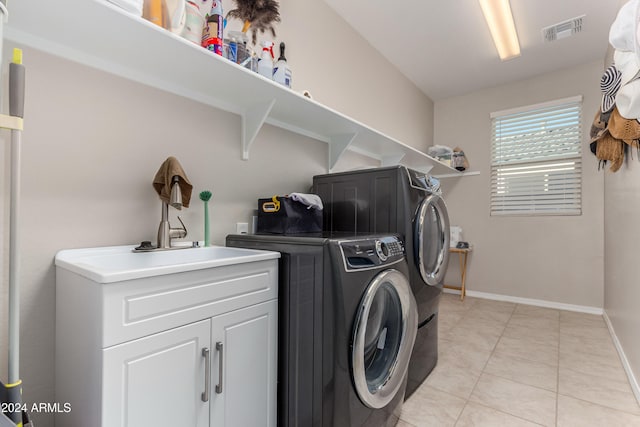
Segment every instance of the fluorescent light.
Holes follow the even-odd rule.
[[[479,0],[479,2],[488,25],[495,45],[502,61],[514,58],[520,56],[520,47],[510,6],[509,0]]]

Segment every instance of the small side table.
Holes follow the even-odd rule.
[[[466,290],[465,286],[466,280],[466,276],[467,258],[469,253],[473,249],[469,248],[461,249],[459,248],[453,247],[448,249],[451,254],[457,253],[459,257],[461,276],[461,286],[448,285],[444,285],[443,284],[444,288],[458,290],[460,291],[460,299],[463,300],[466,294]]]

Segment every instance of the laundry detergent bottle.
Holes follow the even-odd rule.
[[[258,73],[263,76],[269,79],[273,79],[273,42],[269,41],[262,41],[262,52],[261,57],[258,63]]]

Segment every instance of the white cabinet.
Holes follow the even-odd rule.
[[[211,426],[263,426],[276,427],[276,421],[276,374],[277,362],[276,358],[277,302],[272,301],[232,312],[212,319],[212,362],[214,381],[211,390]]]
[[[259,254],[250,259],[230,248],[227,262],[218,263],[216,267],[193,269],[200,262],[185,262],[186,271],[173,268],[166,274],[159,274],[155,266],[147,271],[137,266],[125,274],[107,272],[105,267],[128,258],[129,254],[105,251],[76,256],[77,251],[61,251],[56,258],[56,305],[56,401],[72,404],[70,412],[57,414],[56,425],[66,427],[174,426],[219,427],[228,426],[276,427],[277,313],[277,253],[251,251]],[[161,255],[132,254],[136,263],[147,266],[161,263]],[[203,258],[207,248],[193,253]]]
[[[180,425],[199,427],[216,426],[264,426],[275,427],[275,397],[277,302],[273,300],[192,324],[108,348],[104,350],[104,397],[103,426],[141,426],[170,427]]]
[[[207,382],[205,376],[206,371],[205,360],[202,355],[202,350],[210,348],[210,320],[203,321],[122,344],[104,350],[104,371],[103,426],[184,426],[209,427],[209,404],[200,398]]]

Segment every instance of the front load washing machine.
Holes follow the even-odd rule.
[[[307,235],[227,235],[227,246],[277,251],[281,253],[279,272],[279,314],[278,425],[302,427],[361,427],[394,426],[398,420],[405,393],[408,365],[415,339],[417,324],[417,308],[409,283],[403,243],[399,236],[391,235],[366,236],[338,236],[334,234],[314,237]]]
[[[418,305],[419,326],[414,351],[409,366],[407,397],[411,395],[424,380],[437,363],[437,337],[438,307],[449,256],[449,220],[446,206],[432,178],[425,174],[402,166],[395,166],[315,176],[313,180],[313,192],[321,197],[324,206],[323,229],[331,232],[398,233],[404,237],[409,265],[411,286]]]

